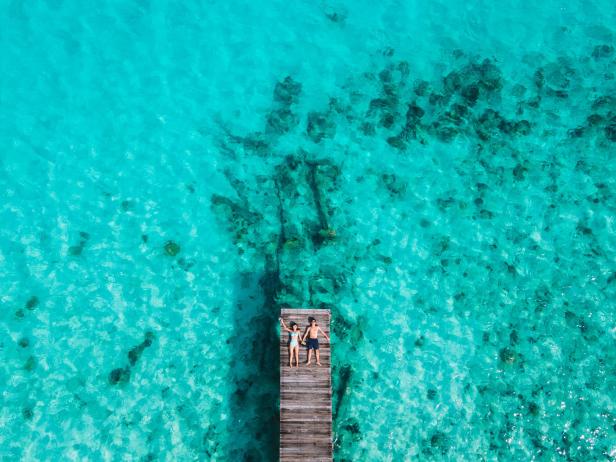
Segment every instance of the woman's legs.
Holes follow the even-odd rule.
[[[293,346],[289,345],[289,367],[292,367],[293,352],[294,348]]]
[[[299,367],[299,345],[294,348],[294,351],[296,363],[296,367]]]

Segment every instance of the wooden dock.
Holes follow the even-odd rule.
[[[280,462],[288,461],[309,460],[313,462],[332,462],[332,456],[331,355],[330,343],[319,334],[320,360],[322,366],[317,366],[314,353],[311,366],[306,366],[307,354],[306,347],[301,345],[299,354],[300,368],[289,368],[288,332],[281,328],[280,343]],[[313,316],[326,335],[330,336],[330,311],[323,309],[283,308],[280,315],[288,326],[295,321],[300,327],[302,337],[309,323],[309,318]]]

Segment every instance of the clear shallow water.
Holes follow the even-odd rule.
[[[552,1],[537,5],[442,2],[264,3],[117,2],[85,10],[77,3],[57,0],[27,6],[19,2],[2,4],[1,29],[0,193],[1,407],[0,457],[9,460],[267,460],[277,457],[278,360],[275,330],[278,304],[330,306],[334,316],[334,423],[336,460],[608,460],[616,458],[614,307],[616,280],[614,218],[616,103],[614,6],[609,2],[576,2],[563,9]]]

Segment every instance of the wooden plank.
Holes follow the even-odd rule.
[[[300,345],[300,367],[289,368],[288,333],[281,329],[280,346],[280,461],[310,460],[317,462],[331,462],[333,454],[331,424],[332,417],[331,396],[331,344],[321,336],[319,340],[320,358],[321,366],[316,365],[316,357],[313,353],[311,366],[305,365],[307,354],[306,348]],[[330,311],[321,309],[283,308],[280,315],[288,326],[292,322],[298,323],[302,336],[309,324],[308,317],[314,317],[323,331],[328,335],[330,331]]]

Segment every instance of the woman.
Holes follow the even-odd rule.
[[[285,331],[289,332],[289,367],[293,367],[292,363],[294,357],[295,359],[297,369],[299,366],[299,341],[300,331],[299,327],[295,322],[291,323],[291,329],[288,328],[282,318],[279,318]]]

